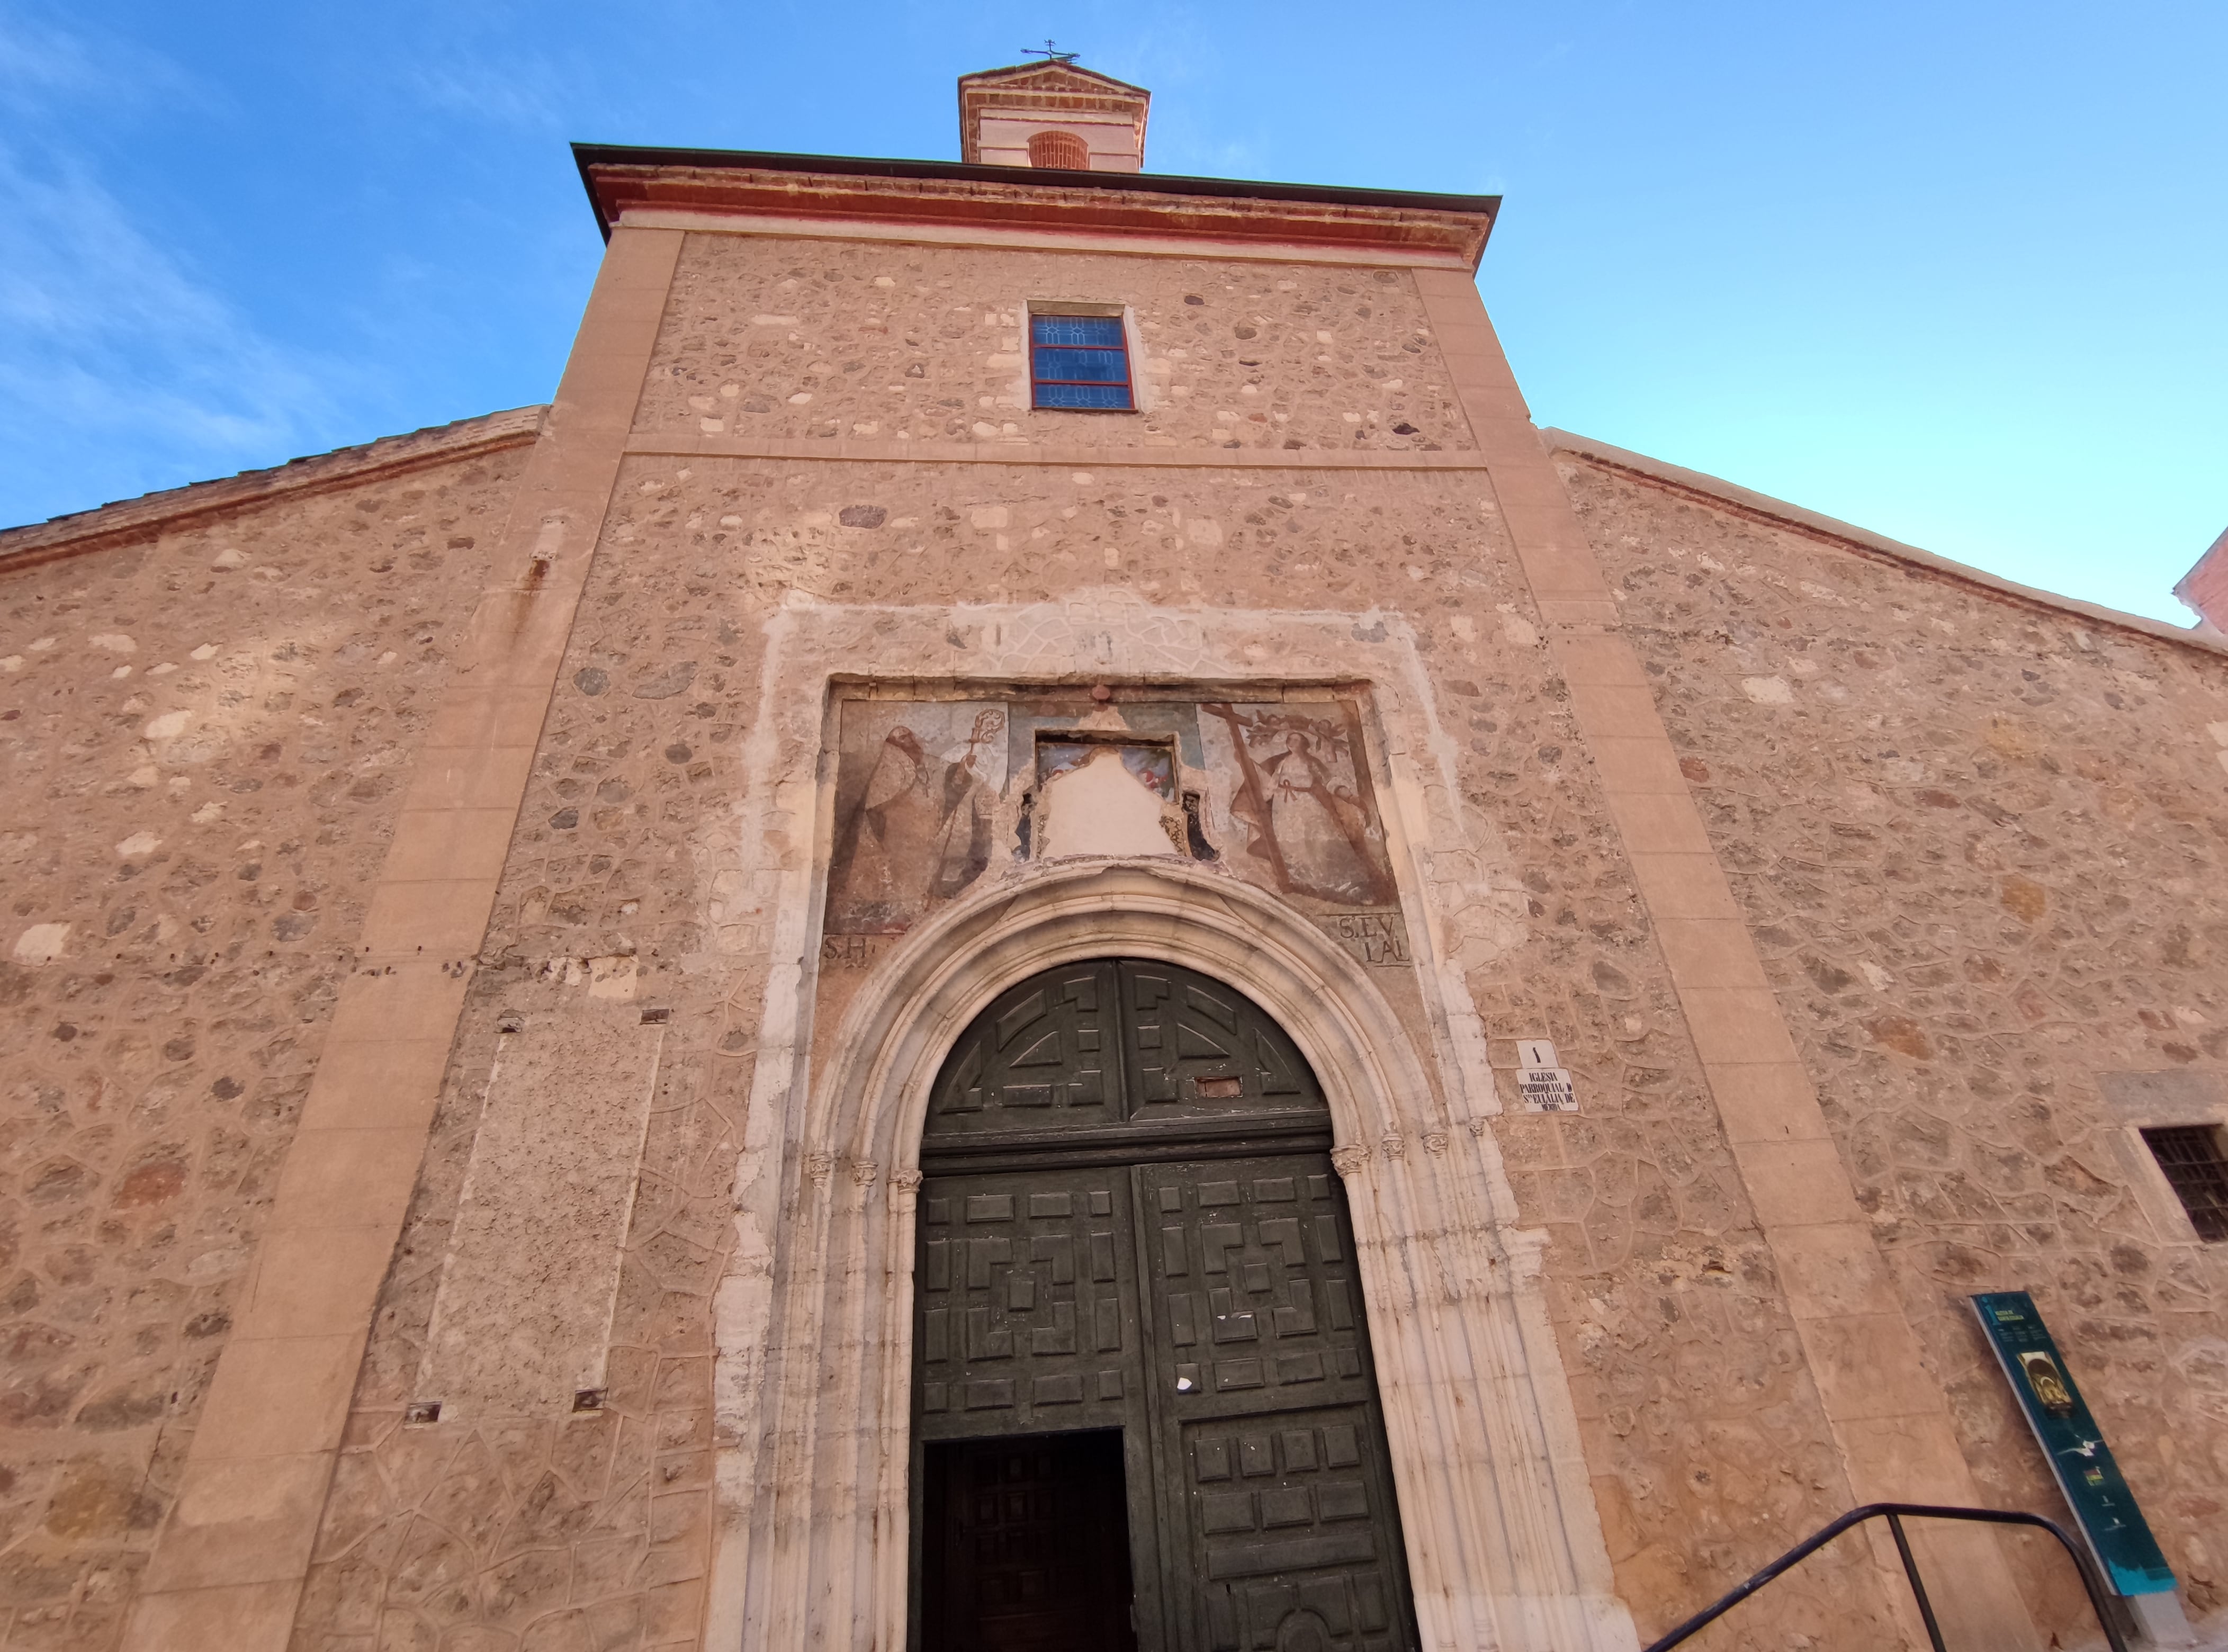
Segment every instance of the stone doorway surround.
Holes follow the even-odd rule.
[[[928,1088],[952,1041],[999,992],[1040,970],[1085,957],[1143,957],[1246,983],[1252,999],[1296,1040],[1325,1088],[1358,1244],[1418,1626],[1427,1647],[1629,1652],[1637,1640],[1612,1573],[1541,1274],[1546,1234],[1522,1228],[1490,1121],[1501,1107],[1466,975],[1521,944],[1527,919],[1519,868],[1495,828],[1467,809],[1422,656],[1405,619],[1390,613],[1155,607],[1128,589],[1099,587],[1042,604],[914,607],[830,604],[796,593],[761,619],[760,717],[746,740],[745,783],[735,812],[699,841],[714,869],[706,919],[713,955],[759,963],[738,1002],[757,1044],[735,1178],[736,1252],[714,1305],[717,1526],[703,1640],[720,1649],[900,1648],[906,1621],[911,1284],[917,1156]],[[1244,695],[1301,682],[1367,686],[1366,742],[1409,935],[1414,1006],[1404,1017],[1361,964],[1312,920],[1271,894],[1171,859],[1047,861],[968,894],[896,943],[861,981],[832,1038],[816,1041],[812,1025],[833,810],[836,695],[984,682],[1188,684]]]
[[[1315,925],[1264,893],[1174,862],[1057,861],[923,925],[881,960],[845,1020],[834,1066],[810,1098],[786,1263],[758,1284],[758,1309],[767,1367],[751,1373],[736,1335],[751,1328],[723,1313],[722,1345],[731,1384],[757,1375],[758,1450],[732,1452],[731,1514],[714,1578],[712,1644],[900,1646],[905,1631],[913,1222],[919,1145],[930,1086],[951,1042],[1002,990],[1047,968],[1105,955],[1149,957],[1237,981],[1296,1041],[1323,1084],[1352,1213],[1420,1629],[1430,1647],[1630,1648],[1633,1630],[1614,1593],[1538,1275],[1538,1239],[1507,1225],[1512,1206],[1489,1135],[1450,1126],[1407,1029],[1360,965]]]

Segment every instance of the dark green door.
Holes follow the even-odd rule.
[[[949,1508],[924,1502],[923,1487],[948,1485],[964,1454],[1000,1439],[1040,1442],[1039,1460],[1100,1463],[1099,1492],[1071,1491],[1067,1505],[1104,1495],[1117,1437],[1120,1495],[1127,1512],[1130,1625],[1141,1652],[1398,1652],[1415,1643],[1383,1430],[1343,1194],[1328,1160],[1329,1117],[1312,1074],[1289,1037],[1230,988],[1174,966],[1119,959],[1052,970],[1010,990],[990,1006],[955,1046],[932,1093],[924,1144],[915,1284],[914,1641],[918,1652],[975,1652],[999,1632],[951,1603],[982,1598],[1002,1539],[953,1542]],[[1042,1582],[1067,1599],[1103,1585]]]

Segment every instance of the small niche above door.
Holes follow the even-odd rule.
[[[1178,857],[1186,852],[1185,820],[1177,792],[1173,742],[1092,740],[1069,733],[1066,739],[1040,738],[1037,746],[1037,823],[1032,836],[1038,859],[1087,855]]]

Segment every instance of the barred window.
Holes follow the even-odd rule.
[[[2147,1128],[2140,1132],[2184,1207],[2199,1239],[2208,1241],[2228,1240],[2228,1155],[2224,1155],[2221,1129],[2215,1125]]]
[[[1120,411],[1134,410],[1130,365],[1123,322],[1119,317],[1034,313],[1030,319],[1034,406],[1040,408]]]

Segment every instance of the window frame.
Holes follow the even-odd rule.
[[[2192,1121],[2137,1127],[2139,1137],[2199,1242],[2210,1245],[2228,1243],[2228,1128],[2216,1123]],[[2192,1137],[2201,1143],[2204,1157],[2186,1157],[2171,1149],[2192,1143]]]
[[[1025,306],[1028,395],[1030,411],[1100,414],[1136,413],[1143,410],[1137,366],[1137,341],[1128,305],[1083,301],[1030,299]],[[1118,336],[1118,345],[1090,346],[1098,349],[1120,349],[1124,376],[1118,383],[1126,398],[1126,405],[1117,407],[1080,407],[1040,400],[1040,385],[1079,385],[1105,388],[1115,387],[1117,381],[1107,380],[1078,381],[1042,378],[1038,370],[1039,349],[1073,348],[1039,344],[1035,327],[1040,318],[1112,320]]]

